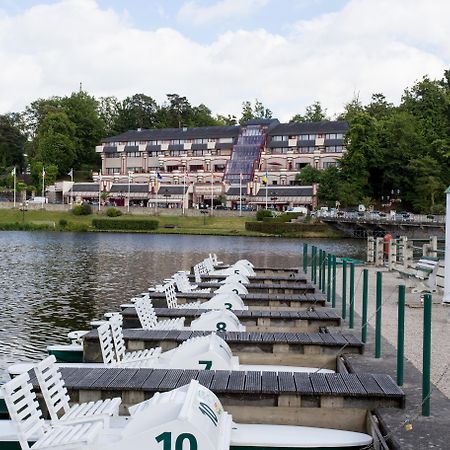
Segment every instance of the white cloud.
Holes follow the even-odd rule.
[[[267,32],[263,29],[230,31],[219,36],[209,44],[196,43],[174,29],[162,28],[150,32],[132,27],[127,16],[100,9],[95,0],[65,0],[55,4],[36,6],[19,15],[9,15],[0,12],[0,84],[3,88],[0,98],[0,113],[19,110],[37,98],[55,95],[67,95],[78,88],[80,80],[88,92],[96,96],[115,95],[120,98],[142,92],[152,96],[161,103],[168,92],[186,95],[193,104],[205,103],[216,113],[233,113],[239,115],[242,100],[259,98],[281,120],[286,120],[316,100],[320,100],[330,113],[340,112],[356,91],[364,102],[375,92],[384,92],[390,101],[398,101],[404,89],[425,74],[440,78],[450,61],[450,41],[446,23],[450,13],[450,1],[435,0],[431,9],[427,0],[352,0],[340,11],[318,17],[313,20],[293,24],[291,34],[284,36]]]
[[[195,0],[191,0],[184,3],[180,9],[178,14],[178,18],[180,21],[196,25],[206,24],[220,20],[221,21],[238,16],[250,15],[269,2],[266,0],[220,0],[208,6],[203,5]]]

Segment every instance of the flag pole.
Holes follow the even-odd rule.
[[[14,209],[16,206],[16,167],[14,167],[13,172],[13,197],[14,205],[13,203]]]
[[[211,173],[211,215],[213,215],[213,207],[214,189],[214,175],[212,170]],[[211,167],[212,169],[212,164]]]
[[[241,172],[240,174],[240,181],[239,198],[239,216],[242,216],[242,178],[243,176]]]
[[[101,192],[102,174],[101,170],[100,168],[99,175],[99,184],[98,201],[98,211],[100,211],[101,207]]]
[[[266,184],[265,201],[265,208],[267,211],[268,207],[268,182],[267,171],[266,173]]]
[[[129,214],[130,210],[130,192],[131,176],[131,172],[128,172],[128,196],[127,211]]]
[[[185,167],[183,175],[183,187],[182,204],[182,211],[183,217],[185,214],[185,199],[186,181],[186,167]]]

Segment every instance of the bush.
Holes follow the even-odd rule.
[[[155,230],[159,227],[159,222],[155,220],[143,220],[127,219],[123,220],[107,219],[96,219],[98,218],[92,220],[92,224],[96,229],[103,230],[123,230],[144,231]]]
[[[258,221],[262,221],[265,218],[273,217],[272,211],[264,209],[261,209],[257,211],[256,218]]]
[[[75,215],[88,215],[92,214],[92,209],[90,205],[86,203],[81,203],[83,204],[77,205],[72,209],[72,213]]]
[[[59,221],[59,225],[61,228],[65,228],[67,226],[68,222],[66,219],[60,219]]]
[[[47,231],[54,230],[54,228],[48,224],[21,223],[15,222],[17,223],[6,223],[0,224],[0,230],[3,231]]]
[[[286,212],[272,218],[268,217],[264,217],[262,220],[265,222],[272,222],[270,221],[277,222],[281,222],[279,223],[286,222],[290,222],[290,220],[298,218],[298,217],[304,215],[301,213],[294,213]]]
[[[122,215],[122,211],[114,207],[112,207],[107,209],[106,214],[109,217],[118,217]]]

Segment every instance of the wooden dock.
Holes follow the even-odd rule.
[[[261,332],[222,332],[217,334],[223,338],[229,345],[234,355],[239,356],[241,363],[246,364],[268,364],[319,367],[335,370],[337,365],[336,358],[343,347],[346,353],[363,353],[363,343],[351,333],[283,333]],[[135,329],[124,329],[123,334],[129,350],[138,350],[161,346],[164,351],[172,349],[189,338],[206,335],[210,333],[206,331],[166,331]],[[93,330],[84,336],[84,362],[102,362],[97,330]]]
[[[241,311],[233,311],[243,325],[247,326],[247,331],[289,332],[318,332],[325,327],[335,327],[340,325],[341,321],[341,317],[332,310],[304,311],[246,310]],[[209,311],[204,309],[195,309],[155,308],[155,313],[160,320],[185,317],[185,326],[190,326],[191,322],[196,319],[202,314]],[[137,328],[141,327],[135,308],[127,308],[122,311],[124,328]]]
[[[155,392],[163,392],[185,385],[192,379],[196,379],[218,396],[226,410],[232,413],[235,420],[244,422],[301,425],[313,423],[317,426],[324,426],[361,431],[365,428],[366,411],[376,408],[403,408],[406,397],[403,392],[388,375],[378,374],[352,374],[346,373],[326,374],[314,373],[217,371],[168,369],[62,368],[62,375],[73,402],[86,402],[118,396],[122,397],[122,406],[126,408],[153,396]],[[32,376],[32,382],[38,390],[37,379]]]
[[[326,302],[326,295],[321,293],[311,292],[313,293],[277,294],[264,294],[260,293],[254,294],[246,294],[240,295],[245,304],[252,310],[274,309],[279,310],[303,310],[307,308],[319,306],[325,306]],[[181,293],[177,292],[177,301],[181,304],[198,301],[204,302],[209,300],[216,294],[212,293]],[[150,297],[154,306],[164,308],[167,306],[165,294],[161,292],[150,292]]]

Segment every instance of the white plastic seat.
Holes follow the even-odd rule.
[[[24,372],[2,386],[1,391],[4,397],[8,410],[10,416],[15,426],[19,442],[22,450],[37,449],[81,449],[86,448],[96,440],[103,428],[103,423],[100,421],[96,421],[73,424],[66,424],[54,428],[45,424],[34,392],[32,386],[29,382],[30,378],[28,372]],[[30,448],[29,442],[35,441]]]
[[[159,347],[148,349],[127,352],[122,330],[122,315],[116,315],[111,318],[109,322],[116,360],[119,365],[123,367],[125,365],[128,367],[142,367],[146,366],[151,367],[154,362],[161,352],[161,348]]]
[[[160,347],[149,349],[151,354],[146,359],[124,360],[118,360],[115,347],[112,336],[111,325],[110,323],[105,323],[98,328],[98,332],[103,362],[106,366],[125,368],[138,368],[142,367],[147,368],[151,368],[154,366],[161,351]]]
[[[223,261],[219,261],[216,253],[211,253],[213,254],[209,254],[209,257],[213,264],[215,266],[223,264]]]
[[[184,326],[185,318],[183,317],[158,321],[154,308],[151,301],[149,297],[143,297],[136,300],[134,304],[137,314],[141,324],[142,328],[148,330],[169,330],[182,329]]]
[[[202,275],[208,275],[208,271],[203,262],[199,262],[201,263],[195,264],[193,270],[194,270],[195,282],[198,283],[202,282]]]
[[[199,289],[197,285],[190,283],[188,276],[185,272],[176,272],[173,276],[176,286],[179,292],[186,293],[190,293],[194,292],[201,293],[208,293],[212,290],[209,288]]]
[[[56,365],[56,359],[52,354],[36,365],[34,369],[50,416],[52,425],[56,425],[68,423],[76,423],[101,419],[105,425],[109,425],[109,417],[118,415],[121,402],[121,398],[117,397],[112,399],[101,400],[93,402],[78,404],[71,406],[69,405],[70,399],[67,392],[64,381]]]
[[[198,302],[192,302],[184,304],[178,304],[175,291],[174,280],[164,285],[164,290],[167,304],[168,308],[177,308],[190,309],[188,308],[196,309],[200,307],[201,302],[197,301]]]

